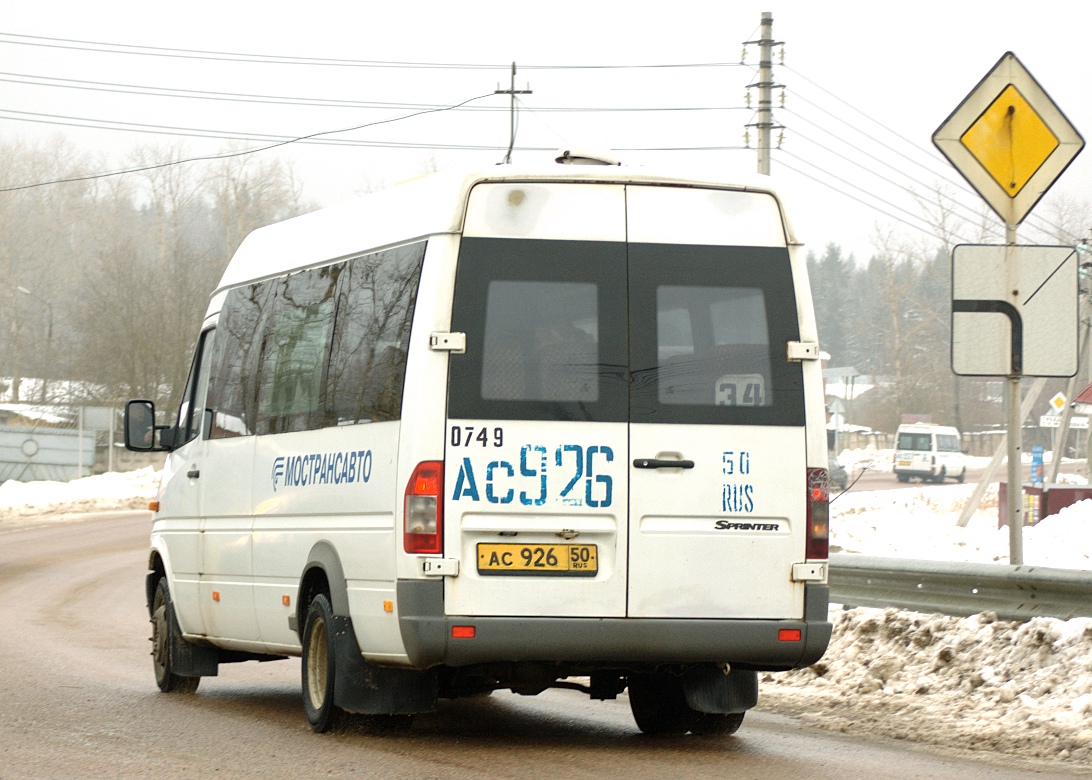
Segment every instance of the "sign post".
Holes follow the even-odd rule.
[[[955,374],[1006,376],[1006,402],[1008,422],[1008,518],[1011,565],[1022,564],[1023,495],[1021,472],[1021,402],[1018,385],[1022,376],[1072,376],[1076,371],[1076,255],[1071,248],[1017,247],[1017,227],[1081,150],[1085,142],[1058,107],[1012,52],[1006,53],[932,136],[934,144],[1001,218],[1006,228],[1005,244],[991,249],[996,266],[991,280],[1001,292],[957,289],[957,280],[976,272],[969,267],[984,262],[981,252],[953,251],[953,331],[952,364]],[[1055,348],[1039,345],[1032,333],[1040,320],[1058,321],[1056,312],[1046,319],[1036,315],[1052,297],[1073,300],[1072,334],[1055,340]],[[1050,259],[1028,274],[1026,267],[1030,249],[1056,249],[1057,270],[1049,271]],[[975,344],[973,334],[988,336]],[[1072,354],[1072,370],[1066,360]]]

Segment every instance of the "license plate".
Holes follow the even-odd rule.
[[[563,544],[554,545],[548,544],[541,545],[504,543],[478,543],[477,548],[477,568],[480,575],[527,575],[594,576],[597,572],[597,545]]]
[[[907,467],[911,465],[911,461],[907,460],[900,460],[899,462],[898,460],[898,465],[903,467]]]

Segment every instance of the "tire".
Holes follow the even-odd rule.
[[[966,468],[964,468],[957,477],[955,477],[956,482],[961,484],[964,482],[966,475]]]
[[[301,672],[303,698],[306,715],[313,731],[317,733],[327,732],[341,722],[343,713],[334,703],[335,670],[332,610],[328,597],[320,592],[312,601],[308,609],[303,635]]]
[[[900,483],[908,483],[910,478],[909,475],[903,474],[899,473],[901,474],[897,474],[897,478]]]
[[[170,649],[180,632],[172,609],[168,609],[170,602],[167,580],[164,576],[158,582],[153,600],[151,622],[152,626],[153,666],[157,685],[164,693],[194,694],[200,684],[201,677],[183,677],[173,673]]]
[[[638,728],[647,735],[681,735],[690,730],[693,712],[687,704],[681,681],[678,677],[665,672],[630,675],[628,683],[631,710]]]
[[[692,716],[689,730],[695,735],[707,737],[727,736],[736,733],[744,720],[745,713],[718,714],[714,713],[699,713],[695,712]]]
[[[933,480],[936,484],[941,484],[945,481],[946,475],[946,468],[942,466],[942,467],[936,476]]]

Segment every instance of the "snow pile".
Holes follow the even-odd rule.
[[[146,509],[149,501],[156,496],[159,485],[160,473],[150,466],[133,472],[103,474],[66,482],[42,481],[24,483],[10,480],[0,484],[0,522],[58,514],[126,509]]]
[[[845,552],[872,556],[983,563],[1008,563],[1008,526],[998,528],[997,487],[990,486],[979,508],[964,528],[957,527],[957,522],[964,506],[974,489],[974,485],[924,486],[878,491],[850,492],[837,496],[831,504],[830,539],[832,553]],[[1091,499],[1078,502],[1024,530],[1024,563],[1060,568],[1092,569],[1092,503]]]
[[[789,713],[824,727],[859,734],[863,731],[947,746],[1089,763],[1092,757],[1092,619],[1059,620],[1039,617],[1023,623],[997,620],[991,612],[965,618],[862,608],[832,612],[834,634],[825,658],[808,669],[763,676],[760,698],[762,708]]]

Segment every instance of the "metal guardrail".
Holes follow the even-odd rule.
[[[896,607],[924,612],[937,612],[957,616],[967,616],[988,611],[995,612],[1001,619],[1024,620],[1037,616],[1063,618],[1092,616],[1092,571],[1058,569],[1024,565],[1020,566],[943,562],[838,554],[830,557],[829,580],[832,602],[853,606]]]

